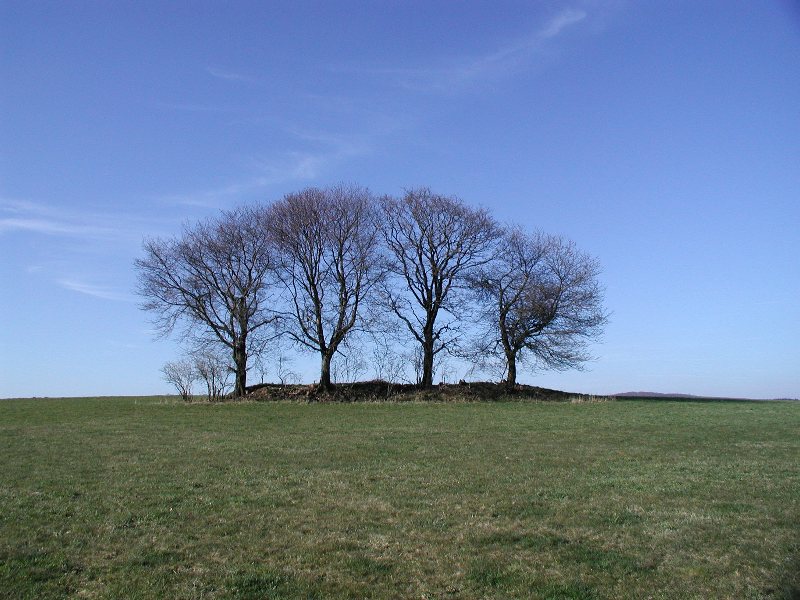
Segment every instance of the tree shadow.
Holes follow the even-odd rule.
[[[769,597],[773,597],[779,600],[800,600],[800,542],[796,542],[791,549],[791,553],[785,570],[781,579],[776,588],[767,591]]]

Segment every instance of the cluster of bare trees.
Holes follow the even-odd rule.
[[[165,381],[174,386],[184,401],[191,401],[194,397],[194,384],[200,381],[205,385],[205,396],[208,401],[222,400],[229,388],[229,381],[232,370],[221,354],[207,349],[194,348],[188,357],[165,363],[161,370]]]
[[[514,387],[518,368],[579,368],[588,358],[587,343],[600,334],[606,321],[598,262],[562,238],[499,225],[488,212],[424,189],[408,190],[402,198],[377,198],[361,186],[341,185],[328,188],[308,188],[273,203],[224,211],[217,217],[184,229],[177,238],[145,240],[143,257],[136,261],[142,307],[154,314],[157,327],[164,335],[178,329],[196,356],[222,350],[235,377],[234,396],[246,394],[248,369],[253,361],[263,365],[263,355],[284,341],[320,355],[320,388],[331,388],[334,358],[338,357],[339,372],[357,374],[363,370],[365,352],[360,346],[369,338],[377,371],[399,377],[405,351],[416,365],[416,384],[430,388],[441,353],[471,361],[477,368],[503,370],[507,385]]]

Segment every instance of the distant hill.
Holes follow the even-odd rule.
[[[796,398],[783,398],[765,399],[743,398],[719,397],[704,396],[688,394],[672,393],[664,393],[642,391],[626,392],[611,395],[618,398],[662,398],[667,399],[672,398],[676,399],[719,400],[745,400],[754,401],[763,400],[796,401]]]
[[[664,393],[641,391],[634,391],[632,392],[628,392],[613,394],[616,397],[630,397],[653,398],[700,398],[703,397],[689,394],[669,393]]]

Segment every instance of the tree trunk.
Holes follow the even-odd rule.
[[[333,386],[331,380],[331,371],[330,367],[332,358],[332,353],[324,352],[321,356],[321,369],[319,385],[319,389],[322,391],[329,391]]]
[[[506,386],[507,390],[511,390],[515,389],[517,372],[516,365],[516,354],[512,351],[507,351],[506,354],[507,365],[507,369]]]
[[[517,352],[512,346],[508,331],[506,318],[508,313],[508,308],[504,309],[503,299],[501,294],[500,303],[499,330],[500,330],[501,341],[507,364],[506,387],[507,391],[512,391],[516,384],[517,369],[516,368],[516,360]]]
[[[433,385],[433,375],[434,359],[433,342],[432,338],[429,342],[427,339],[423,346],[423,354],[422,375],[420,383],[421,387],[425,389],[430,389]]]
[[[235,379],[234,397],[244,397],[246,393],[247,363],[247,356],[244,342],[238,342],[234,348]]]

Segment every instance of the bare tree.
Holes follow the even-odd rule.
[[[411,350],[406,352],[404,355],[407,362],[410,366],[414,376],[414,380],[409,382],[417,385],[421,385],[423,378],[423,371],[424,355],[423,348],[419,345],[415,345]],[[431,370],[430,377],[432,381],[436,374],[436,365],[434,365]]]
[[[192,386],[197,378],[197,374],[192,363],[187,360],[180,360],[176,361],[171,361],[164,364],[161,370],[166,381],[174,386],[184,401],[190,401],[192,398]]]
[[[353,383],[360,380],[367,370],[367,365],[361,353],[360,345],[351,343],[353,340],[348,338],[339,346],[337,354],[333,359],[331,365],[332,380],[337,384],[342,383]]]
[[[171,332],[179,322],[183,325],[185,335],[221,345],[230,352],[236,377],[234,390],[236,397],[246,394],[247,361],[258,345],[258,337],[276,317],[270,309],[271,295],[274,290],[270,277],[273,271],[272,248],[265,220],[266,212],[249,207],[224,212],[218,217],[191,227],[186,225],[180,238],[149,239],[144,242],[145,257],[135,261],[139,283],[138,292],[144,299],[143,308],[154,313],[156,326],[165,335]]]
[[[372,366],[375,378],[381,381],[385,381],[390,384],[395,384],[406,380],[405,373],[409,361],[396,346],[396,342],[390,337],[386,331],[374,330],[369,332],[372,350]]]
[[[374,199],[367,189],[354,186],[339,185],[328,189],[309,188],[297,193],[289,194],[270,208],[270,221],[281,256],[279,275],[290,298],[289,325],[286,332],[295,343],[319,354],[321,360],[320,389],[331,388],[331,360],[348,335],[359,326],[360,319],[364,317],[364,305],[381,273],[378,257],[379,245]]]
[[[210,348],[200,348],[193,351],[194,368],[200,379],[205,382],[207,391],[207,397],[209,401],[215,401],[220,399],[224,396],[228,389],[229,377],[231,371],[226,361]]]
[[[460,320],[468,308],[465,296],[461,293],[467,274],[489,260],[489,248],[499,233],[495,222],[486,211],[470,208],[458,199],[434,194],[428,189],[409,190],[402,199],[385,198],[383,204],[382,231],[388,253],[388,272],[391,276],[384,289],[384,300],[390,310],[403,324],[419,345],[421,353],[421,370],[418,383],[424,387],[432,387],[434,371],[434,359],[442,350],[452,349],[458,338]]]
[[[250,362],[251,368],[258,376],[259,384],[264,384],[268,373],[270,369],[267,355],[261,353],[257,353]]]
[[[297,383],[301,377],[296,372],[292,370],[292,359],[282,349],[277,356],[275,364],[275,373],[281,386]]]
[[[481,300],[485,326],[474,346],[476,353],[504,361],[507,386],[512,389],[516,384],[518,362],[522,361],[533,367],[563,370],[582,367],[583,363],[591,358],[586,349],[588,342],[600,335],[607,319],[603,306],[603,291],[597,279],[600,271],[599,263],[593,258],[579,251],[573,243],[562,238],[538,233],[531,235],[516,229],[505,232],[501,250],[492,261],[471,277],[471,284]]]

